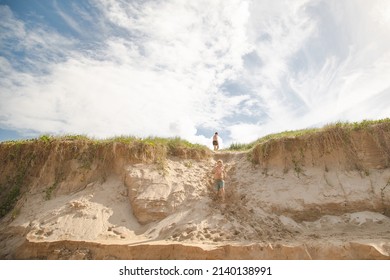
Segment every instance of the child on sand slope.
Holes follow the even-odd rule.
[[[226,176],[225,168],[224,167],[223,162],[222,160],[218,160],[215,167],[214,167],[213,171],[215,183],[215,187],[217,191],[217,197],[220,197],[224,202],[225,196],[225,192],[224,188],[225,186],[225,182],[224,180]]]

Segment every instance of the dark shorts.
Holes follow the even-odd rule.
[[[219,190],[224,188],[224,180],[218,179],[216,179],[215,182],[215,187],[218,192]]]
[[[218,141],[215,141],[214,139],[213,144],[215,146],[217,146],[218,145]]]

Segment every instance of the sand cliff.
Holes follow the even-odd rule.
[[[34,141],[20,144],[0,143],[0,156],[2,214],[0,236],[0,259],[390,259],[390,124],[386,122],[355,130],[336,127],[307,135],[274,139],[259,144],[247,152],[212,151],[183,148],[170,153],[153,145],[141,147],[117,142],[98,144],[80,140]],[[223,159],[227,171],[225,203],[215,197],[211,171],[217,159]]]

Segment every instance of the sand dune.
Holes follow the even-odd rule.
[[[19,211],[18,215],[7,214],[1,221],[1,258],[12,259],[191,259],[390,259],[390,220],[388,213],[390,198],[390,170],[386,162],[373,167],[368,152],[359,151],[363,169],[350,168],[338,150],[326,154],[327,160],[313,161],[313,148],[303,150],[299,168],[294,167],[294,162],[287,160],[292,152],[280,154],[275,145],[268,160],[258,163],[248,159],[248,152],[215,152],[209,157],[200,159],[169,157],[163,162],[127,162],[121,158],[115,162],[121,162],[102,175],[102,169],[97,161],[93,161],[90,169],[83,169],[73,163],[68,165],[67,177],[48,200],[45,191],[48,173],[61,164],[46,160],[46,165],[39,167],[47,172],[31,181],[31,185],[17,204]],[[223,159],[227,170],[226,189],[226,198],[223,203],[215,194],[211,171],[217,159]],[[376,150],[370,146],[376,160]],[[298,149],[300,144],[292,143]],[[79,183],[84,176],[83,184]]]

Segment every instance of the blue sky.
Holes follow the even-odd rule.
[[[120,135],[173,137],[178,136],[193,142],[210,145],[210,139],[215,131],[219,132],[226,146],[233,142],[247,143],[270,133],[319,126],[338,121],[357,121],[390,117],[390,2],[385,0],[270,0],[256,1],[242,0],[184,1],[178,0],[150,1],[93,0],[83,1],[39,0],[0,0],[0,140],[36,137],[42,134],[81,134],[97,138],[106,138]]]

